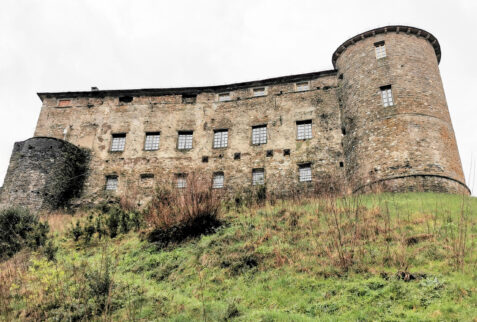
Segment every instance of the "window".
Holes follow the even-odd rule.
[[[204,163],[208,163],[209,159],[209,157],[207,156],[202,156],[202,162]]]
[[[283,151],[283,155],[286,156],[290,156],[290,149],[284,149]]]
[[[143,187],[147,187],[149,188],[153,186],[154,184],[154,174],[150,173],[145,173],[140,175],[140,185]]]
[[[266,125],[262,125],[260,126],[256,126],[252,127],[252,144],[255,145],[266,144],[267,142],[267,129]]]
[[[263,185],[264,183],[264,169],[262,168],[258,168],[260,169],[253,169],[252,172],[252,185]]]
[[[158,132],[148,132],[147,134],[146,132],[145,145],[144,149],[148,151],[157,150],[159,149],[160,135],[160,133]]]
[[[260,96],[265,96],[266,94],[266,92],[265,87],[262,87],[258,88],[254,88],[253,91],[253,96],[257,97]]]
[[[297,82],[296,85],[296,90],[299,91],[305,91],[309,90],[310,86],[309,88],[309,82],[307,81],[303,81],[305,82]]]
[[[266,153],[266,157],[273,157],[273,150],[267,150]]]
[[[225,93],[219,93],[218,95],[218,99],[220,102],[229,101],[231,100],[231,97],[229,92]]]
[[[182,97],[182,103],[185,104],[195,104],[196,102],[197,95],[191,94],[183,94]]]
[[[228,130],[226,129],[224,130],[215,130],[214,133],[214,137],[213,148],[226,148],[228,144]]]
[[[193,132],[191,131],[180,131],[178,134],[178,149],[181,150],[187,150],[192,149],[192,140]]]
[[[302,182],[307,182],[312,181],[311,165],[312,164],[309,163],[305,164],[299,165],[299,181]]]
[[[180,189],[186,188],[187,184],[187,177],[185,173],[178,173],[180,174],[176,174],[176,187]]]
[[[114,175],[112,175],[106,177],[106,181],[105,190],[109,191],[113,191],[117,190],[118,184],[118,177]]]
[[[385,42],[383,41],[373,44],[375,45],[375,49],[376,59],[380,59],[386,57],[386,53]]]
[[[235,154],[234,152],[234,160],[240,160],[241,158],[241,153],[240,152],[236,152]]]
[[[112,137],[111,151],[113,152],[117,152],[124,151],[126,139],[126,134],[113,134]]]
[[[58,107],[67,107],[71,106],[71,100],[67,99],[60,99],[58,102]]]
[[[225,187],[224,186],[224,173],[222,172],[215,172],[213,176],[213,181],[212,188],[216,189]]]
[[[312,137],[312,121],[310,120],[306,120],[304,121],[298,121],[296,122],[297,126],[297,138],[298,140],[302,140],[311,139]]]
[[[392,106],[394,105],[392,92],[391,85],[387,85],[389,86],[384,86],[380,88],[381,90],[381,92],[383,104],[384,107]]]

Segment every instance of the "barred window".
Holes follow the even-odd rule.
[[[112,176],[106,176],[106,181],[105,190],[109,191],[113,191],[117,190],[118,184],[118,177],[114,175],[110,175]]]
[[[185,150],[192,149],[192,144],[193,132],[191,131],[180,131],[178,134],[178,149],[181,150]]]
[[[305,82],[297,82],[296,85],[296,90],[299,91],[305,91],[309,90],[310,86],[309,88],[309,82],[307,81],[303,81]]]
[[[394,105],[392,92],[391,85],[387,85],[389,86],[384,86],[380,88],[381,90],[381,92],[383,104],[384,107],[392,106]]]
[[[259,168],[257,169],[253,169],[252,172],[252,185],[263,185],[264,183],[264,170],[263,168]]]
[[[214,133],[214,137],[213,148],[226,148],[228,145],[228,130],[226,129],[222,129],[224,130],[215,130]]]
[[[380,59],[386,57],[386,53],[385,42],[383,41],[373,44],[375,45],[375,49],[376,59]]]
[[[256,126],[252,127],[252,144],[256,145],[265,144],[267,143],[267,129],[266,125],[262,125],[260,126]]]
[[[296,122],[297,126],[297,138],[298,140],[302,140],[311,139],[312,137],[312,120],[307,120],[303,121],[298,121]]]
[[[305,164],[299,165],[299,181],[302,182],[307,182],[312,181],[311,165],[312,164],[309,163]]]
[[[158,132],[148,132],[147,134],[146,132],[145,144],[144,149],[148,151],[157,150],[159,149],[160,137],[160,133]]]
[[[111,151],[115,152],[120,151],[124,151],[126,139],[126,134],[113,134],[112,137]]]
[[[225,92],[227,93],[219,93],[218,95],[218,99],[220,102],[229,101],[231,100],[231,97],[229,92]]]
[[[176,174],[176,187],[180,189],[186,188],[187,184],[187,175],[184,173],[178,173],[180,174]]]
[[[213,182],[212,187],[215,189],[223,188],[224,186],[224,173],[222,172],[215,172],[213,176]]]
[[[258,88],[254,88],[253,91],[253,96],[257,97],[258,96],[265,96],[266,94],[266,92],[265,87],[262,87]]]

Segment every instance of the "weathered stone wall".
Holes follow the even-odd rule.
[[[427,187],[432,191],[467,191],[458,151],[445,97],[434,46],[423,36],[406,33],[404,27],[399,33],[393,32],[378,33],[356,41],[344,50],[336,60],[336,65],[340,79],[338,92],[341,103],[342,123],[347,135],[343,139],[346,172],[346,176],[353,191],[360,191],[367,185],[377,181],[394,180],[388,186],[393,192],[416,188],[416,175],[422,187]],[[380,87],[391,85],[394,101],[394,106],[383,107]],[[376,59],[374,43],[385,41],[386,58]],[[454,188],[455,181],[461,183],[460,190]],[[436,186],[436,176],[440,178]],[[446,183],[446,176],[451,182]],[[431,180],[427,185],[424,180]]]
[[[0,198],[0,207],[20,206],[28,208],[33,211],[57,209],[66,206],[71,199],[80,195],[86,172],[87,153],[73,145],[62,140],[44,137],[35,137],[22,142],[15,143],[7,173]]]

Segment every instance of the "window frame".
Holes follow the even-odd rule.
[[[127,133],[112,133],[111,136],[111,144],[109,152],[113,152],[117,153],[120,152],[124,152],[125,150],[126,141]],[[119,143],[115,144],[115,141],[122,139]]]
[[[379,60],[387,57],[386,47],[385,45],[385,41],[381,41],[374,43],[375,49],[375,54],[376,60]]]
[[[213,173],[212,182],[212,188],[215,189],[223,189],[225,186],[225,175],[223,171],[218,171]],[[216,178],[219,176],[221,176],[221,183],[220,181],[218,185],[215,183],[217,183]]]
[[[214,129],[213,134],[213,146],[212,144],[213,149],[223,149],[228,148],[228,141],[229,133],[229,129]],[[216,141],[216,137],[217,135],[221,137],[217,140]],[[219,145],[217,147],[216,144],[218,141]],[[223,145],[224,141],[225,141],[225,145]],[[225,135],[225,139],[224,138]]]
[[[295,83],[295,90],[296,92],[300,92],[309,91],[311,87],[310,85],[310,81],[300,81]],[[300,89],[301,85],[305,85],[306,88],[301,88]]]
[[[160,139],[161,133],[158,131],[154,132],[145,132],[144,146],[143,147],[144,151],[155,151],[159,150],[160,146]],[[149,144],[152,145],[152,148],[148,148],[148,137],[155,137],[153,136],[157,136],[157,146],[158,147],[154,148],[156,146],[156,142],[153,141],[153,142]]]
[[[187,188],[187,173],[176,173],[175,176],[175,187],[178,189],[183,189]]]
[[[252,186],[256,186],[265,185],[265,169],[263,168],[253,168],[252,171]],[[261,173],[261,178],[260,180],[256,178],[256,175]]]
[[[181,130],[182,131],[178,131],[177,145],[176,146],[178,151],[185,151],[192,150],[193,146],[193,131]],[[181,137],[183,136],[185,137],[183,143],[184,141],[184,147],[181,147]],[[188,138],[190,135],[190,147],[188,147],[189,145]]]
[[[220,102],[227,102],[232,100],[231,97],[231,92],[222,92],[217,94],[217,101]]]
[[[307,182],[312,182],[313,178],[312,174],[312,170],[311,163],[309,162],[305,163],[298,164],[298,179],[300,183]],[[303,173],[303,169],[307,171],[307,173]]]
[[[304,120],[296,121],[296,140],[305,141],[305,140],[309,140],[313,138],[313,128],[312,123],[313,125],[312,119],[307,119],[309,120]],[[302,136],[304,137],[300,137],[300,127],[302,127],[303,125]],[[306,125],[309,125],[309,129],[308,131],[308,126]]]
[[[394,95],[393,94],[392,85],[388,85],[384,86],[381,86],[380,89],[381,102],[384,107],[391,107],[395,105]]]
[[[267,144],[268,140],[268,133],[267,124],[264,124],[260,125],[252,126],[252,130],[251,139],[252,145],[258,146]],[[265,135],[262,134],[264,133],[258,132],[258,133],[254,135],[255,130],[256,131],[260,131],[261,129],[265,129]],[[258,138],[258,142],[255,141],[255,138]],[[263,140],[264,137],[264,142],[262,142]]]
[[[118,175],[106,175],[105,178],[105,183],[104,190],[108,192],[118,191],[119,182],[119,178]],[[113,180],[114,180],[114,185],[113,183],[114,189],[110,189],[111,185],[110,181]]]
[[[261,87],[252,88],[252,93],[253,97],[262,97],[267,95],[267,87],[265,86]],[[263,91],[260,91],[261,90]]]

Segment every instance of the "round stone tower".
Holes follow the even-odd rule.
[[[427,31],[407,26],[388,26],[365,32],[346,41],[333,53],[332,62],[338,72],[340,109],[341,113],[346,176],[349,184],[353,192],[363,192],[378,187],[385,191],[411,191],[415,190],[469,194],[469,190],[466,186],[454,133],[448,109],[438,66],[441,56],[440,46],[436,38]]]

